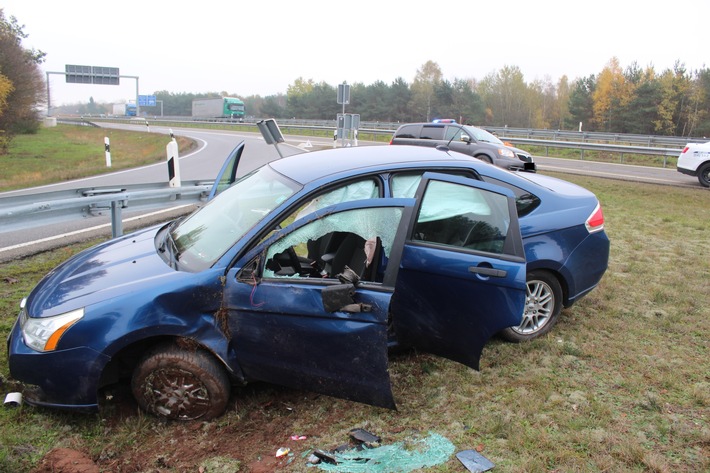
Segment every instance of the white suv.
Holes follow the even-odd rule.
[[[697,176],[700,184],[705,187],[710,187],[710,142],[705,143],[691,143],[687,144],[679,156],[677,166],[677,170],[682,173],[693,176]]]

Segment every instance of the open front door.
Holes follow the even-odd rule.
[[[316,392],[383,407],[394,408],[388,369],[387,326],[392,287],[383,282],[391,268],[389,261],[398,227],[412,212],[413,199],[370,199],[336,204],[314,212],[275,232],[243,257],[226,275],[224,304],[229,312],[230,349],[240,370],[249,378]]]
[[[423,177],[416,194],[416,209],[401,247],[401,256],[391,308],[397,339],[405,345],[414,346],[478,369],[481,352],[488,339],[502,329],[520,323],[526,295],[526,266],[513,195],[506,189],[466,178],[427,172]]]
[[[212,200],[215,196],[232,185],[236,181],[237,169],[246,143],[242,140],[231,152],[225,161],[216,178],[208,198],[208,200]]]

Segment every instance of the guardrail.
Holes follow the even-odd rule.
[[[212,182],[194,181],[184,181],[181,187],[169,187],[167,183],[155,184],[130,185],[118,187],[96,187],[0,198],[0,233],[90,216],[111,215],[112,237],[123,235],[122,222],[122,210],[126,208],[141,210],[159,207],[163,208],[171,205],[206,201],[212,186]]]
[[[678,157],[683,148],[666,148],[607,144],[579,142],[559,141],[544,140],[521,138],[510,138],[506,137],[517,144],[539,146],[545,147],[545,154],[549,156],[549,148],[572,148],[580,150],[580,160],[584,160],[584,151],[586,150],[616,153],[620,153],[620,162],[624,162],[624,154],[632,154],[656,156],[663,156],[663,167],[667,167],[667,157]]]
[[[501,140],[517,144],[544,147],[546,155],[551,148],[580,150],[580,159],[585,159],[585,150],[618,153],[623,164],[625,155],[664,156],[663,167],[668,167],[668,157],[677,157],[688,142],[706,142],[708,140],[700,138],[668,137],[653,135],[640,135],[594,132],[579,132],[552,130],[519,129],[502,127],[484,127],[485,129],[496,133]],[[309,136],[331,136],[336,128],[335,121],[328,121],[285,119],[278,122],[285,135],[290,131],[296,133]],[[255,123],[216,119],[209,121],[195,121],[188,117],[147,118],[150,123],[166,126],[204,127],[217,124],[241,130],[256,127]],[[399,124],[393,123],[362,122],[358,133],[360,138],[370,135],[373,141],[389,141]],[[137,124],[129,119],[117,118],[91,118],[97,122],[106,121]],[[89,120],[88,116],[81,120]]]

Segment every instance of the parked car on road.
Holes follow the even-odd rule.
[[[677,166],[677,170],[684,174],[697,177],[700,184],[705,187],[710,187],[710,142],[704,143],[691,143],[687,144],[679,156]]]
[[[443,146],[455,151],[465,154],[506,169],[534,171],[535,166],[532,154],[504,143],[497,137],[485,130],[474,126],[463,125],[450,121],[437,121],[433,122],[404,124],[397,129],[390,142],[391,145],[409,145],[435,147]]]
[[[533,173],[512,173],[455,152],[406,145],[333,149],[279,159],[236,179],[243,143],[235,149],[216,180],[213,200],[185,218],[123,236],[83,251],[50,272],[22,302],[19,317],[7,341],[11,376],[25,384],[28,403],[59,408],[97,409],[101,388],[123,380],[131,383],[133,396],[145,411],[172,419],[210,419],[225,411],[233,385],[262,381],[390,408],[395,406],[388,371],[388,348],[394,344],[422,349],[477,369],[484,344],[498,332],[513,340],[529,339],[549,331],[563,307],[571,304],[596,287],[607,267],[609,243],[599,202],[591,192],[569,183]]]

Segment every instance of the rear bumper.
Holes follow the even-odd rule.
[[[600,282],[608,267],[608,262],[610,250],[610,242],[607,235],[603,230],[589,235],[569,256],[564,266],[568,268],[574,268],[575,277],[573,279],[573,284],[569,284],[567,297],[564,304],[567,307],[571,305],[583,297],[595,288]]]
[[[677,171],[683,174],[695,177],[698,175],[697,170],[693,170],[680,167],[677,167]]]

